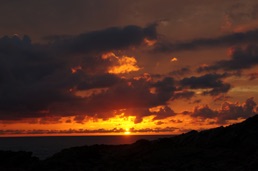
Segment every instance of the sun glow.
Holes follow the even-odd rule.
[[[205,128],[211,128],[219,125],[210,125],[210,120],[206,120],[201,122],[202,124],[195,124],[196,122],[200,123],[200,121],[196,120],[184,114],[180,114],[161,120],[157,120],[153,121],[156,115],[147,116],[143,117],[141,123],[135,123],[136,116],[127,116],[123,113],[115,116],[111,118],[105,120],[96,118],[86,117],[82,120],[78,120],[75,116],[70,117],[56,118],[49,118],[43,122],[42,119],[32,120],[25,122],[21,123],[15,122],[11,124],[0,123],[0,137],[7,136],[58,136],[67,135],[71,136],[86,135],[128,135],[143,135],[166,134],[179,134],[185,132],[189,130],[197,130]],[[17,127],[22,127],[22,130],[17,130]]]
[[[126,128],[124,134],[126,135],[130,135],[131,133],[129,128]]]

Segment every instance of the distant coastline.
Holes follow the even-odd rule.
[[[158,133],[152,132],[148,133],[144,132],[141,133],[137,132],[130,133],[130,135],[128,135],[123,132],[119,133],[82,133],[60,134],[0,134],[0,138],[4,138],[21,137],[72,137],[97,136],[175,136],[179,134],[173,134],[170,132],[156,132]]]
[[[108,134],[102,135],[98,135],[73,135],[72,136],[66,135],[64,136],[60,135],[56,136],[52,135],[48,136],[35,136],[37,135],[30,136],[4,137],[0,137],[0,150],[21,151],[29,151],[33,153],[33,156],[39,157],[40,159],[44,159],[66,148],[78,146],[88,145],[103,144],[113,145],[126,144],[130,144],[140,139],[154,140],[156,139],[175,136],[175,135],[137,135],[131,134],[133,135],[106,135]]]

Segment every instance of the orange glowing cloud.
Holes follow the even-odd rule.
[[[158,41],[154,40],[150,40],[145,38],[144,41],[145,44],[149,46],[151,46],[156,45],[154,44]]]
[[[106,59],[119,58],[112,52],[109,52],[102,54],[101,58],[102,56],[102,59],[106,60]]]
[[[71,69],[72,74],[74,74],[80,70],[82,70],[82,67],[81,66],[77,66],[72,68]]]
[[[150,74],[149,73],[145,73],[142,75],[134,77],[135,80],[138,80],[143,79],[147,81],[148,82],[152,80],[152,78]]]
[[[254,21],[249,23],[243,24],[236,26],[236,28],[234,28],[234,32],[239,33],[240,32],[244,32],[254,29],[258,27],[258,21]]]
[[[120,74],[127,73],[140,70],[140,69],[136,64],[137,62],[135,58],[133,57],[124,56],[118,59],[118,61],[119,65],[113,66],[109,68],[108,73],[116,74]]]
[[[172,57],[170,61],[171,62],[175,62],[179,60],[175,57]]]
[[[102,54],[102,59],[107,60],[113,61],[116,64],[108,68],[108,73],[115,74],[120,74],[129,73],[131,72],[140,70],[140,69],[137,65],[137,59],[136,61],[135,57],[124,56],[120,57],[115,54],[112,52],[107,52],[109,53]]]

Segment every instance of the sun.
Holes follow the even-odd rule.
[[[126,135],[130,135],[131,134],[130,129],[126,128],[124,134]]]

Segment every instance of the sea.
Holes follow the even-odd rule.
[[[9,151],[29,151],[33,153],[33,156],[35,156],[42,160],[52,156],[54,154],[61,151],[62,149],[87,145],[104,144],[111,145],[126,144],[130,144],[135,142],[141,139],[154,140],[167,137],[171,137],[174,135],[129,135],[131,136],[123,135],[106,135],[104,136],[42,136],[34,137],[36,136],[30,137],[0,137],[0,150]]]

